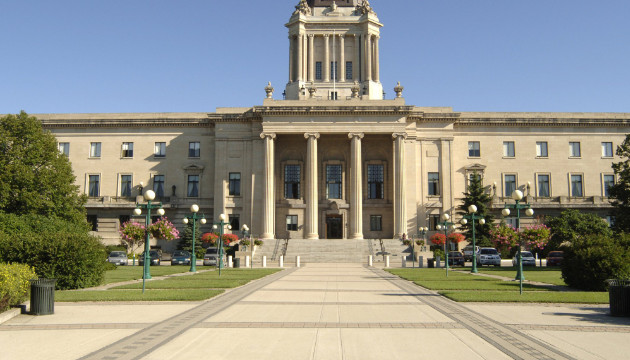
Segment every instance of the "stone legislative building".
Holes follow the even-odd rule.
[[[593,212],[610,221],[607,188],[616,181],[610,164],[616,161],[614,151],[630,130],[630,113],[517,113],[459,112],[450,107],[424,107],[407,104],[403,96],[404,79],[387,79],[384,86],[380,74],[379,49],[381,22],[367,0],[301,0],[287,23],[289,63],[287,84],[281,95],[270,85],[261,84],[261,105],[238,108],[218,108],[212,113],[68,114],[35,114],[58,139],[60,150],[69,156],[80,188],[89,198],[87,209],[93,229],[109,243],[119,243],[118,226],[130,218],[138,196],[148,189],[154,190],[165,207],[167,217],[180,227],[192,203],[198,204],[209,221],[203,231],[210,231],[211,221],[223,212],[229,216],[235,234],[246,223],[254,236],[266,239],[389,239],[417,235],[419,226],[434,230],[441,213],[455,214],[472,172],[481,173],[487,192],[493,196],[492,210],[497,216],[514,189],[521,189],[538,215],[555,215],[567,207]],[[384,87],[395,90],[394,99],[384,99]]]

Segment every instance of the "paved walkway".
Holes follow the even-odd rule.
[[[608,317],[606,306],[484,304],[458,304],[380,270],[355,264],[311,264],[299,269],[289,269],[233,290],[207,302],[175,303],[56,304],[54,315],[37,317],[22,315],[0,325],[0,359],[178,359],[182,358],[287,360],[316,359],[334,360],[395,359],[622,359],[630,352],[630,319]]]

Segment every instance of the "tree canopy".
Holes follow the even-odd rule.
[[[8,115],[0,118],[0,212],[11,213],[19,215],[34,214],[57,217],[76,222],[85,222],[85,209],[86,197],[79,194],[70,162],[66,156],[60,153],[56,138],[49,132],[43,130],[41,122],[23,111],[16,115]]]
[[[613,227],[616,232],[630,232],[630,135],[627,135],[623,143],[617,148],[616,152],[617,156],[621,157],[623,160],[612,165],[614,171],[618,178],[615,184],[609,188],[609,194],[611,203],[614,207],[612,214],[615,218]]]
[[[581,237],[587,237],[595,235],[601,235],[605,237],[609,237],[613,234],[604,220],[595,214],[585,213],[571,209],[569,209],[562,212],[560,216],[551,218],[545,224],[550,227],[551,233],[551,239],[545,251],[558,250],[563,243],[570,243]]]

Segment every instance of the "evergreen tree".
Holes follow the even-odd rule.
[[[612,167],[618,179],[615,185],[609,188],[609,195],[611,203],[614,207],[612,213],[615,217],[613,229],[617,232],[623,232],[630,233],[630,135],[627,135],[623,143],[616,149],[616,155],[623,159],[621,162],[613,163]]]
[[[463,215],[467,215],[469,206],[473,204],[477,206],[477,216],[482,216],[487,223],[483,225],[479,224],[479,220],[475,220],[475,236],[477,246],[492,246],[490,238],[490,230],[494,220],[494,216],[489,213],[489,205],[492,200],[492,196],[487,194],[483,186],[481,176],[476,172],[471,175],[469,186],[464,194],[463,203],[458,208],[458,214]],[[472,243],[472,220],[465,225],[460,225],[462,230],[465,234],[468,241]]]
[[[180,250],[184,250],[190,252],[192,251],[192,243],[193,235],[192,237],[193,229],[193,223],[191,220],[186,226],[183,236],[181,237],[177,247]],[[201,239],[202,235],[199,221],[195,221],[195,242],[196,254],[197,258],[203,257],[205,251],[202,246]]]
[[[75,183],[75,179],[70,162],[66,156],[60,153],[56,138],[49,132],[43,130],[41,122],[23,111],[19,114],[0,117],[0,212],[12,213],[17,215],[34,214],[46,216],[54,216],[75,222],[85,223],[85,211],[86,195],[79,195],[79,188]]]

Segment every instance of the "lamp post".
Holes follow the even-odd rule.
[[[454,223],[449,221],[451,219],[450,218],[449,214],[445,213],[442,216],[442,222],[438,224],[437,229],[440,230],[444,230],[445,240],[444,249],[445,247],[445,260],[446,276],[448,277],[449,264],[448,263],[448,249],[447,245],[448,241],[448,231],[449,227],[454,228]]]
[[[219,218],[219,222],[213,223],[213,230],[219,230],[219,240],[218,238],[219,247],[217,264],[219,269],[219,276],[221,276],[221,271],[223,267],[223,234],[224,228],[227,224],[228,229],[231,229],[231,227],[227,221],[228,217],[224,214],[220,214]]]
[[[245,224],[243,224],[241,228],[243,235],[244,238],[248,238],[249,236],[249,229],[247,225]],[[251,239],[249,239],[250,241],[250,249],[252,249],[252,256],[250,260],[250,268],[253,268],[253,244],[251,241]]]
[[[136,216],[142,216],[142,209],[146,209],[148,211],[145,215],[145,246],[143,258],[144,259],[143,276],[143,294],[145,291],[145,284],[147,279],[151,279],[150,270],[150,258],[149,254],[150,244],[150,234],[149,229],[151,218],[151,209],[158,209],[157,211],[158,215],[163,216],[165,213],[161,203],[151,203],[155,198],[155,194],[153,190],[149,190],[144,193],[144,198],[147,202],[147,204],[136,204],[136,207],[133,212]]]
[[[515,200],[515,204],[507,204],[506,202],[504,209],[502,210],[502,214],[505,218],[510,215],[510,209],[515,209],[517,214],[517,221],[516,226],[517,230],[518,250],[517,257],[518,267],[517,274],[515,280],[519,280],[520,284],[520,294],[522,294],[522,286],[525,279],[523,274],[522,259],[521,243],[520,236],[520,209],[526,209],[525,214],[529,217],[533,216],[534,212],[529,203],[521,204],[520,202],[523,198],[523,194],[520,190],[516,190],[512,194],[512,198]]]
[[[479,220],[480,225],[485,225],[485,218],[482,216],[476,214],[478,209],[476,205],[472,204],[468,208],[469,215],[464,215],[462,220],[459,222],[463,225],[466,225],[468,220],[472,220],[472,237],[473,245],[472,254],[473,252],[472,259],[472,268],[471,273],[478,273],[477,266],[476,244],[475,225],[475,220]]]
[[[187,225],[192,219],[192,248],[190,272],[196,272],[196,251],[195,247],[196,235],[196,223],[198,219],[201,224],[206,224],[207,220],[206,220],[204,215],[201,215],[201,217],[198,217],[199,206],[197,204],[193,204],[190,208],[192,215],[184,217],[183,222]]]
[[[419,227],[420,234],[422,235],[423,243],[425,240],[425,236],[428,230],[428,228],[426,227]],[[415,255],[414,248],[412,245],[412,251],[414,264],[413,265],[415,268]],[[422,264],[419,264],[419,266],[420,268]],[[415,245],[415,242],[414,243]]]

